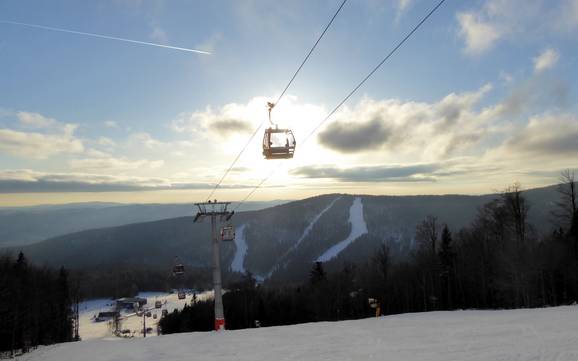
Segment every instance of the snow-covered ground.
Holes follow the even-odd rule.
[[[313,323],[289,326],[219,332],[178,334],[147,338],[121,339],[107,339],[55,345],[41,348],[21,357],[21,361],[52,361],[75,360],[95,361],[132,360],[150,361],[205,360],[268,360],[378,360],[429,361],[446,360],[559,361],[578,360],[578,306],[567,306],[553,308],[493,311],[468,311],[417,313],[350,321]]]
[[[92,319],[100,312],[113,310],[114,301],[109,299],[98,299],[82,302],[79,306],[79,321],[80,323],[79,334],[82,340],[88,340],[108,338],[113,338],[111,321],[96,322]],[[188,293],[186,299],[180,301],[176,293],[141,292],[138,296],[148,299],[146,307],[151,309],[151,317],[146,318],[146,326],[153,328],[152,336],[156,335],[156,330],[157,324],[160,319],[162,310],[165,309],[170,313],[177,309],[182,309],[184,305],[191,302],[192,298],[192,294]],[[124,311],[121,315],[121,329],[126,329],[131,331],[135,336],[142,337],[143,321],[143,317],[129,311]],[[198,294],[196,299],[201,300],[213,297],[212,291]],[[163,304],[162,308],[156,310],[154,306],[156,300],[160,300]],[[152,316],[154,314],[158,315],[155,320]]]
[[[360,236],[368,232],[367,226],[363,214],[363,205],[360,197],[357,197],[353,202],[349,212],[349,222],[351,225],[351,230],[349,236],[344,240],[334,245],[324,252],[316,261],[326,262],[337,256],[342,251]]]

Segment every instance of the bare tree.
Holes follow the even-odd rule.
[[[433,254],[436,254],[436,249],[439,229],[438,231],[437,217],[429,215],[420,223],[416,227],[416,239],[422,248],[430,247]]]
[[[560,195],[560,200],[556,203],[557,209],[554,214],[561,222],[563,227],[570,229],[574,219],[576,219],[578,212],[575,174],[574,170],[567,169],[562,171],[559,179],[558,192]]]
[[[567,233],[569,239],[573,245],[575,257],[578,259],[578,216],[577,193],[575,177],[575,171],[568,169],[561,172],[560,180],[558,186],[558,191],[560,195],[560,199],[557,203],[558,210],[554,213],[561,222]]]
[[[520,244],[524,244],[527,237],[527,217],[529,209],[529,206],[522,194],[522,189],[520,184],[516,182],[511,186],[507,188],[502,195],[502,201],[506,211],[510,219],[510,223],[517,240]]]

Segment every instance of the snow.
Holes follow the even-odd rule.
[[[288,254],[297,248],[301,243],[309,234],[314,226],[317,222],[333,205],[337,200],[341,198],[342,197],[337,197],[325,208],[316,216],[306,228],[301,236],[297,241],[281,258],[282,259]]]
[[[344,240],[334,245],[324,252],[316,261],[324,262],[328,261],[335,257],[346,248],[360,236],[367,233],[368,231],[363,215],[363,205],[360,197],[356,197],[350,208],[349,215],[349,222],[351,225],[351,231],[348,237]]]
[[[314,226],[323,215],[333,206],[335,202],[342,197],[337,197],[325,208],[321,212],[315,216],[308,226],[307,226],[302,234],[295,244],[290,247],[280,258],[279,256],[279,262],[283,261],[284,258],[290,253],[294,251],[309,234]],[[278,268],[285,265],[287,263],[278,263],[264,276],[256,276],[257,281],[262,282],[266,279],[270,277]]]
[[[245,232],[244,232],[246,225],[242,225],[236,229],[234,242],[236,247],[235,255],[231,264],[231,271],[236,272],[245,273],[244,265],[244,261],[248,250],[248,246],[245,237]]]
[[[297,325],[232,331],[188,333],[146,338],[93,340],[42,347],[17,359],[24,361],[51,361],[74,360],[92,361],[135,360],[149,361],[212,360],[264,361],[279,360],[329,361],[352,360],[392,360],[415,361],[467,360],[478,361],[496,360],[509,361],[541,360],[566,361],[578,359],[578,335],[575,331],[578,323],[578,309],[575,305],[554,308],[488,311],[464,311],[417,313],[350,321],[313,323]]]
[[[79,324],[80,322],[79,334],[82,340],[102,339],[114,337],[112,333],[111,321],[96,322],[92,319],[100,312],[105,311],[109,311],[114,309],[114,300],[108,299],[97,299],[83,302],[79,304]],[[162,310],[166,308],[170,314],[176,309],[182,309],[184,305],[191,302],[192,294],[190,291],[185,300],[179,300],[176,292],[172,294],[160,292],[140,292],[137,297],[147,298],[147,303],[146,308],[150,308],[152,316],[146,319],[147,328],[150,327],[154,330],[151,336],[156,335],[156,331],[157,324],[160,319]],[[143,328],[143,318],[130,311],[121,311],[121,329],[129,329],[133,334],[142,335],[141,331]],[[197,294],[197,299],[201,300],[214,297],[212,291]],[[156,300],[160,300],[163,304],[162,309],[155,309],[154,304]],[[152,314],[157,314],[157,319],[153,319]]]

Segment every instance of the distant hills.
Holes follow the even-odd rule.
[[[134,223],[153,221],[191,215],[194,211],[194,206],[190,204],[128,204],[95,202],[93,203],[78,203],[59,205],[45,205],[26,207],[0,207],[0,247],[14,246],[34,243],[58,236],[89,229],[117,226]],[[244,205],[244,209],[249,210],[260,209],[269,207],[287,202],[278,200],[267,202],[249,202]]]
[[[238,213],[233,219],[237,232],[236,241],[222,243],[222,265],[225,270],[241,272],[248,271],[261,278],[266,278],[273,282],[284,282],[306,278],[313,261],[320,259],[327,260],[327,268],[346,262],[356,262],[366,260],[382,242],[387,242],[397,256],[404,256],[412,247],[416,224],[429,215],[436,215],[441,223],[447,223],[454,232],[469,224],[474,218],[479,207],[499,196],[494,194],[478,196],[451,195],[429,196],[379,196],[328,194],[258,210]],[[210,265],[210,231],[208,223],[194,224],[192,216],[187,216],[83,231],[56,237],[31,245],[14,249],[22,249],[34,262],[56,266],[64,265],[71,268],[94,267],[122,264],[137,264],[170,269],[176,255],[187,265],[205,267]],[[550,215],[558,196],[555,186],[524,191],[531,206],[529,217],[537,232],[545,233],[551,230]],[[162,206],[156,205],[149,207],[145,206],[118,206],[98,208],[96,214],[113,213],[109,219],[117,217],[117,221],[134,220],[134,216],[123,212],[139,211],[141,217],[158,217]],[[179,209],[172,205],[165,208],[165,217],[180,212],[192,213],[189,205]],[[77,227],[92,223],[77,216],[68,222],[78,222]],[[72,217],[68,210],[59,214]],[[57,213],[50,213],[54,220]]]

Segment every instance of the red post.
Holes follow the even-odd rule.
[[[215,331],[225,330],[225,320],[222,318],[215,318]]]

